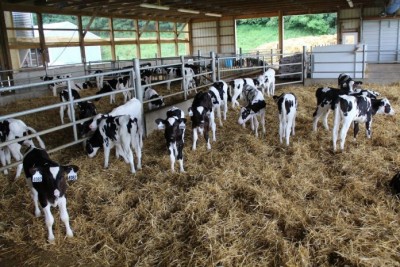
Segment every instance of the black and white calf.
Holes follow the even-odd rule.
[[[167,89],[170,90],[171,81],[168,81],[174,79],[181,77],[182,77],[182,71],[181,67],[169,67],[167,68],[166,69],[166,80],[168,80],[167,85]]]
[[[133,147],[135,151],[137,159],[137,168],[141,170],[141,149],[138,130],[137,119],[131,119],[129,115],[122,115],[120,116],[102,116],[99,121],[99,125],[98,130],[101,135],[95,133],[87,142],[86,147],[89,157],[94,157],[101,143],[104,149],[104,168],[108,168],[109,162],[109,157],[111,148],[116,147],[116,156],[122,156],[126,163],[129,163],[131,168],[131,172],[135,173],[133,153],[131,147]]]
[[[65,110],[67,110],[67,114],[70,121],[72,121],[72,114],[71,105],[67,104],[69,105],[64,105],[60,106],[60,115],[61,123],[64,124],[64,116]],[[63,89],[59,94],[60,98],[60,102],[64,103],[70,101],[69,92],[69,90],[67,89]],[[77,90],[73,89],[71,89],[72,100],[76,100],[81,98]]]
[[[171,171],[174,172],[175,170],[175,159],[177,158],[180,168],[180,172],[184,172],[183,161],[183,157],[184,137],[186,126],[186,120],[185,115],[183,111],[175,107],[169,109],[166,114],[167,118],[163,119],[159,118],[154,121],[158,125],[158,129],[165,129],[164,136],[166,140],[167,149],[169,150],[171,165]]]
[[[288,147],[289,143],[290,134],[295,135],[295,119],[296,117],[298,104],[296,96],[292,93],[284,93],[279,96],[273,96],[273,98],[277,104],[278,108],[280,125],[279,123],[279,131],[280,143],[284,142],[283,141],[283,137],[287,138],[286,139],[286,144]]]
[[[92,82],[88,81],[84,82],[78,83],[74,83],[74,88],[72,88],[78,91],[87,89],[91,89],[95,87],[95,86]]]
[[[111,116],[128,115],[130,116],[132,120],[136,118],[138,127],[139,138],[140,142],[140,147],[144,146],[143,145],[143,141],[142,140],[144,131],[143,120],[143,108],[141,103],[138,99],[134,98],[133,98],[127,102],[126,103],[115,108],[110,112],[106,115]],[[103,117],[103,114],[99,113],[93,119],[90,123],[88,129],[84,129],[94,132],[98,127],[99,120]]]
[[[130,76],[123,76],[118,78],[118,82],[117,89],[119,90],[123,90],[127,89],[132,86],[131,85]],[[124,97],[124,103],[125,103],[132,98],[132,95],[130,90],[128,90],[122,92]]]
[[[340,89],[348,90],[350,92],[354,91],[357,88],[362,85],[362,81],[354,81],[349,74],[341,73],[338,77],[338,85]]]
[[[60,217],[64,224],[65,224],[67,237],[73,237],[73,232],[69,223],[69,215],[67,209],[66,193],[67,185],[65,174],[67,174],[68,180],[77,180],[77,175],[78,167],[74,165],[63,166],[50,159],[49,155],[44,149],[40,149],[32,146],[24,156],[23,161],[23,165],[27,183],[29,188],[30,188],[35,208],[35,216],[39,217],[41,213],[39,207],[39,203],[44,212],[46,225],[48,229],[48,241],[53,242],[55,238],[54,236],[52,227],[54,222],[54,218],[51,212],[51,207],[59,207]]]
[[[65,87],[67,86],[67,82],[65,81],[58,81],[58,80],[70,78],[72,77],[72,74],[66,74],[64,75],[51,76],[45,75],[46,76],[41,76],[40,79],[44,81],[51,81],[55,82],[49,85],[49,86],[53,93],[53,96],[57,96],[57,89],[60,87]]]
[[[194,89],[197,94],[196,86],[195,75],[195,74],[192,68],[186,67],[183,70],[183,75],[184,73],[183,80],[182,89],[186,94],[190,93],[189,89],[190,90]]]
[[[251,129],[255,132],[255,136],[258,137],[258,131],[259,123],[257,117],[258,115],[261,120],[262,130],[264,135],[266,133],[265,126],[265,113],[266,103],[264,99],[263,93],[254,86],[248,85],[243,89],[245,93],[244,97],[247,104],[246,107],[242,107],[240,111],[240,115],[238,121],[239,124],[244,126],[247,120],[251,120]]]
[[[242,92],[245,85],[248,85],[255,86],[254,81],[253,79],[249,78],[237,78],[239,79],[235,79],[229,83],[229,90],[232,91],[233,88],[233,95],[230,91],[230,95],[232,95],[232,100],[231,98],[232,104],[232,108],[236,108],[235,107],[237,104],[239,107],[239,103],[237,100],[241,95],[242,97]]]
[[[340,95],[352,95],[356,96],[363,95],[368,97],[372,99],[378,97],[379,93],[372,90],[358,89],[355,91],[352,90],[354,81],[350,81],[348,86],[342,89],[338,89],[329,87],[324,87],[318,88],[316,92],[317,104],[316,110],[313,114],[313,131],[317,131],[318,122],[321,116],[323,117],[322,121],[325,129],[329,131],[328,120],[328,116],[331,110],[334,110],[335,104],[337,100]]]
[[[188,111],[191,118],[192,123],[193,141],[192,149],[196,151],[196,146],[198,138],[198,134],[203,134],[206,142],[207,142],[207,149],[211,149],[211,146],[209,138],[209,130],[211,126],[213,137],[213,141],[216,141],[216,134],[215,136],[216,129],[216,125],[215,125],[213,108],[211,96],[208,92],[198,92],[195,96],[192,103],[191,107],[189,107]]]
[[[267,70],[262,74],[258,76],[259,87],[264,95],[267,94],[267,96],[273,96],[275,92],[275,70],[271,68],[270,68]]]
[[[217,116],[219,119],[219,123],[221,127],[223,125],[221,115],[221,108],[223,108],[223,119],[226,120],[226,118],[228,107],[228,103],[227,105],[228,99],[228,86],[224,81],[220,80],[212,84],[212,85],[209,89],[209,94],[211,95],[214,113],[216,109],[217,111]]]
[[[371,138],[372,115],[379,114],[394,115],[394,111],[386,98],[382,99],[372,99],[363,95],[359,96],[344,95],[340,95],[335,105],[335,114],[333,132],[333,150],[336,151],[336,144],[338,137],[339,127],[341,124],[340,135],[340,146],[341,150],[344,150],[345,139],[351,124],[354,123],[354,139],[357,135],[359,130],[359,123],[365,123],[366,127],[366,133],[368,138]]]
[[[152,101],[148,102],[148,106],[149,110],[153,110],[154,109],[159,108],[165,105],[164,101],[162,96],[158,95],[157,91],[152,88],[148,87],[145,88],[144,96],[144,100],[148,101],[150,100]]]
[[[98,91],[97,90],[96,95],[104,94],[105,93],[112,92],[118,89],[119,87],[119,82],[118,78],[113,78],[115,79],[108,80],[103,82],[102,88]],[[111,94],[110,97],[110,104],[115,104],[115,94]],[[100,98],[95,99],[95,101],[101,100],[100,99]]]
[[[33,128],[26,125],[22,120],[16,119],[7,119],[0,122],[0,142],[4,142],[13,140],[37,132]],[[12,143],[3,148],[3,152],[8,162],[10,161],[10,157],[8,153],[11,153],[15,160],[20,161],[22,160],[23,156],[21,152],[21,144],[26,144],[31,142],[29,139],[24,141]],[[19,164],[16,173],[15,178],[19,177],[22,171],[22,164]],[[39,135],[36,138],[41,148],[45,148],[45,145]]]

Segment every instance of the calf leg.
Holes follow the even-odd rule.
[[[283,131],[284,133],[283,119],[284,118],[280,117],[279,130],[279,135],[281,145],[283,141],[283,135],[284,135]]]
[[[215,143],[216,139],[216,125],[215,120],[214,113],[213,110],[210,114],[210,122],[212,131],[213,139],[212,139]]]
[[[61,124],[64,124],[64,116],[65,106],[60,106],[60,111],[59,111],[61,122]]]
[[[289,146],[289,141],[290,135],[292,128],[293,124],[293,120],[289,118],[289,119],[286,125],[286,145]]]
[[[198,137],[198,128],[196,127],[194,128],[193,129],[193,141],[192,150],[196,150],[196,145]]]
[[[52,214],[50,209],[50,205],[48,203],[43,209],[45,217],[45,221],[48,231],[48,241],[52,243],[54,240],[55,239],[54,236],[52,227],[54,222],[54,218]]]
[[[108,168],[109,161],[110,147],[106,145],[103,146],[104,150],[104,168]]]
[[[23,158],[23,156],[20,151],[21,145],[20,145],[17,143],[13,143],[8,146],[9,151],[10,149],[11,155],[16,159],[14,160],[21,161]],[[21,174],[23,166],[22,163],[18,165],[17,168],[15,179],[17,179]]]
[[[343,123],[340,133],[340,146],[341,150],[344,150],[344,146],[346,137],[348,130],[349,129],[351,125],[351,121],[347,120],[346,119]]]
[[[252,120],[254,123],[255,136],[258,137],[258,131],[259,123],[257,117],[257,115],[254,115],[252,119]]]
[[[0,148],[0,160],[3,167],[7,165],[7,158],[6,153],[10,154],[9,153],[9,149],[8,151],[7,147],[2,147],[4,148]],[[8,170],[6,169],[5,168],[3,172],[6,176],[8,174]]]
[[[219,124],[222,128],[223,125],[222,120],[221,109],[220,105],[216,108],[217,110],[217,116],[219,120]]]
[[[180,172],[184,172],[183,161],[183,142],[181,142],[179,141],[177,145],[177,157],[179,164],[180,168]]]
[[[329,128],[328,121],[328,116],[330,112],[330,109],[327,109],[323,114],[323,125],[326,131],[327,130],[328,132]]]
[[[66,229],[66,233],[67,237],[73,237],[73,232],[71,228],[70,229],[69,219],[69,215],[67,210],[66,203],[67,202],[65,196],[61,197],[60,197],[58,201],[58,205],[60,213],[60,217],[63,222],[65,225]]]
[[[168,148],[170,155],[171,171],[171,172],[175,172],[174,166],[175,162],[175,156],[176,144],[173,144],[171,143]]]
[[[38,192],[33,187],[31,179],[26,179],[28,186],[31,190],[31,196],[34,204],[35,212],[35,216],[38,217],[41,215],[41,212],[39,208],[38,196]]]

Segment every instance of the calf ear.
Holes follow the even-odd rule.
[[[158,118],[160,119],[156,119],[155,122],[156,123],[159,130],[165,129],[165,124],[166,124],[165,120]]]
[[[29,173],[31,174],[32,183],[35,183],[42,182],[43,177],[42,176],[41,169],[36,167],[33,167],[29,169]]]
[[[77,180],[77,173],[79,169],[79,167],[75,165],[70,165],[66,166],[62,166],[64,170],[67,174],[67,178],[69,181],[73,181]]]

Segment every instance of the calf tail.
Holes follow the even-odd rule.
[[[39,146],[44,149],[45,149],[45,145],[43,141],[40,137],[41,136],[36,136],[37,141],[39,142]],[[27,126],[28,131],[32,132],[33,133],[37,133],[36,130],[35,130],[31,127]]]

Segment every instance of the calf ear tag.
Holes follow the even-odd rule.
[[[179,125],[179,129],[185,129],[186,127],[184,122],[181,122]]]
[[[35,183],[42,182],[42,176],[39,171],[36,171],[32,177],[32,182]]]
[[[69,181],[73,181],[77,180],[77,174],[71,167],[71,169],[67,176]]]

